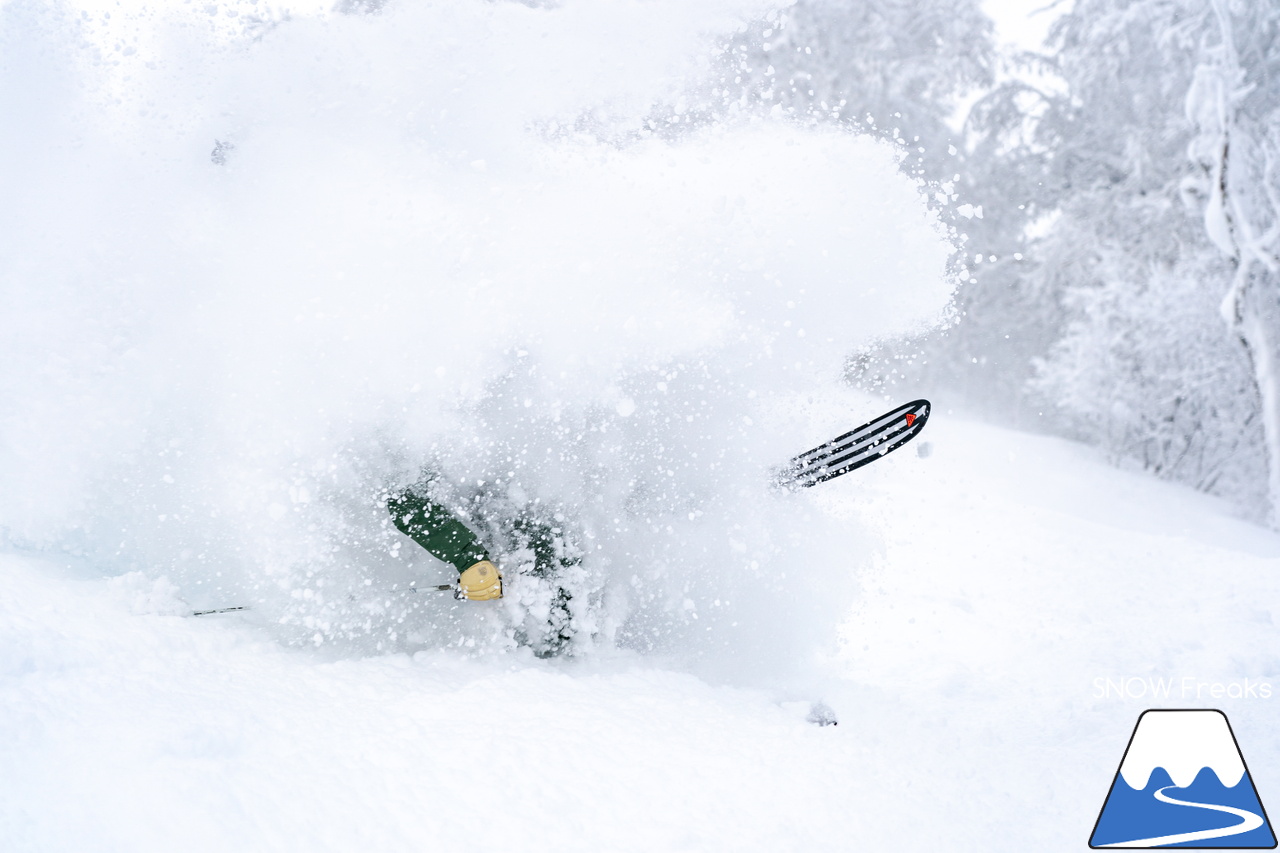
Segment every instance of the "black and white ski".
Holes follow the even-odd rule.
[[[809,487],[845,474],[880,458],[911,440],[923,429],[930,412],[930,402],[920,399],[900,406],[857,428],[796,456],[776,472],[775,480],[778,485],[787,488]]]

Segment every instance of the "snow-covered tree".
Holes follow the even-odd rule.
[[[1270,522],[1280,527],[1280,170],[1280,6],[1248,0],[1205,0],[1213,13],[1186,101],[1186,115],[1199,131],[1187,150],[1199,171],[1183,183],[1188,194],[1204,198],[1204,225],[1209,237],[1229,262],[1233,273],[1221,309],[1232,335],[1242,347],[1251,368],[1267,446]]]
[[[1197,41],[1215,16],[1206,0],[1081,0],[1057,25],[1052,40],[1068,94],[1053,101],[1036,128],[1036,140],[1048,152],[1045,202],[1059,212],[1050,229],[1031,243],[1032,277],[1041,280],[1044,293],[1059,292],[1069,320],[1063,338],[1039,364],[1038,389],[1057,406],[1069,426],[1102,445],[1114,458],[1135,460],[1155,473],[1248,502],[1260,497],[1261,435],[1256,398],[1250,387],[1248,363],[1221,330],[1214,309],[1230,276],[1187,203],[1192,172],[1184,154],[1195,133],[1182,110],[1188,89],[1205,73],[1197,70]]]
[[[1025,54],[1011,60],[1017,67],[971,108],[965,128],[956,190],[985,214],[963,225],[965,285],[957,298],[958,323],[944,334],[877,352],[883,374],[886,361],[916,383],[992,415],[1078,436],[1100,444],[1114,460],[1134,461],[1161,476],[1253,503],[1264,496],[1262,427],[1247,358],[1222,332],[1215,309],[1232,274],[1207,238],[1191,196],[1193,171],[1185,155],[1195,132],[1182,107],[1197,74],[1198,42],[1214,20],[1209,0],[1081,0],[1056,25],[1044,56]],[[1267,29],[1253,28],[1267,44]],[[904,367],[904,352],[917,362]]]
[[[954,221],[963,241],[955,263],[961,283],[956,295],[955,324],[944,330],[895,347],[899,363],[905,349],[916,361],[906,375],[952,406],[961,405],[1009,423],[1035,427],[1039,419],[1036,403],[1025,391],[1034,362],[1061,333],[1063,322],[1059,298],[1062,270],[1044,269],[1037,277],[1035,260],[1027,254],[1037,220],[1052,221],[1057,215],[1057,198],[1046,186],[1052,150],[1034,135],[1060,92],[1045,85],[1054,79],[1047,57],[1025,53],[999,57],[1001,82],[969,107],[958,148],[954,191],[959,202]]]
[[[910,168],[924,167],[925,175],[936,180],[949,180],[954,172],[952,137],[957,135],[949,124],[961,96],[991,84],[993,55],[992,22],[981,10],[980,0],[884,0],[872,4],[855,0],[802,0],[748,30],[730,49],[741,59],[734,71],[737,84],[752,97],[793,115],[856,123],[899,141],[908,155],[903,163]]]
[[[1011,375],[1018,386],[1030,376],[1030,357],[1044,350],[1025,346],[1026,339],[1041,340],[1041,321],[1030,319],[1044,302],[1018,288],[1016,260],[1022,227],[1031,211],[1018,208],[1024,195],[1010,179],[1020,168],[994,156],[1004,153],[998,110],[988,98],[982,102],[992,130],[984,143],[967,144],[966,138],[980,136],[964,126],[967,99],[993,87],[998,61],[992,23],[976,0],[888,0],[872,4],[848,0],[803,0],[749,30],[732,48],[739,60],[732,70],[748,99],[781,113],[813,121],[841,122],[893,141],[901,149],[903,169],[926,180],[930,202],[943,210],[967,241],[953,261],[962,285],[955,312],[966,320],[938,337],[886,342],[851,358],[849,375],[861,385],[878,388],[905,374],[914,388],[941,385],[1000,409],[1008,393],[997,389]]]
[[[1164,259],[1133,251],[1119,239],[1094,248],[1096,283],[1067,289],[1067,306],[1073,319],[1043,366],[1039,385],[1070,418],[1069,423],[1107,450],[1116,462],[1134,461],[1157,475],[1246,501],[1262,497],[1257,475],[1263,456],[1256,408],[1246,359],[1225,340],[1215,311],[1219,296],[1210,283],[1224,280],[1226,264],[1187,238],[1190,227],[1181,223],[1167,247],[1174,253]]]
[[[1280,198],[1275,172],[1280,133],[1276,81],[1279,8],[1242,0],[1080,0],[1056,23],[1043,54],[995,55],[989,22],[969,0],[900,0],[872,5],[838,0],[804,0],[739,39],[735,82],[776,111],[822,121],[856,122],[898,142],[904,152],[904,167],[932,181],[942,206],[968,217],[955,219],[964,241],[954,261],[962,280],[953,327],[938,335],[888,343],[852,359],[851,375],[872,388],[895,381],[1016,423],[1072,434],[1100,444],[1110,456],[1249,505],[1266,503],[1266,445],[1271,445],[1270,505],[1280,506]],[[988,91],[970,107],[962,130],[956,127],[960,96],[984,88]],[[1216,306],[1221,302],[1233,334],[1224,335]]]

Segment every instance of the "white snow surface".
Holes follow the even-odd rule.
[[[1280,787],[1280,741],[1272,725],[1275,699],[1099,699],[1093,679],[1129,675],[1195,676],[1203,682],[1278,678],[1274,630],[1280,537],[1226,516],[1222,505],[1199,494],[1107,467],[1079,446],[954,420],[940,410],[926,428],[927,459],[906,450],[803,496],[828,516],[865,518],[883,540],[883,552],[861,575],[861,593],[830,653],[766,684],[744,687],[693,675],[673,660],[605,649],[575,660],[538,661],[521,654],[440,650],[345,659],[283,646],[245,615],[182,619],[171,587],[133,575],[106,581],[50,557],[3,556],[0,607],[0,823],[8,849],[19,850],[725,850],[1082,850],[1139,713],[1146,707],[1221,707],[1229,714],[1264,802]],[[837,714],[839,726],[821,728],[804,721],[811,702],[821,699]],[[797,574],[796,595],[821,594]],[[830,555],[852,572],[852,554]]]
[[[1164,767],[1177,787],[1190,786],[1203,768],[1211,768],[1222,784],[1233,788],[1245,774],[1245,766],[1231,733],[1227,718],[1217,710],[1183,711],[1148,711],[1140,720],[1119,771],[1130,788],[1144,790],[1155,767]]]

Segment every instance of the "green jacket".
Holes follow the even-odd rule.
[[[474,532],[444,507],[410,488],[389,498],[387,505],[396,527],[440,560],[453,565],[460,573],[479,561],[491,559]]]

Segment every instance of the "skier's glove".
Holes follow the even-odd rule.
[[[458,584],[459,588],[458,593],[459,598],[473,601],[497,599],[502,597],[502,585],[501,574],[492,562],[485,560],[476,563],[461,573]]]

